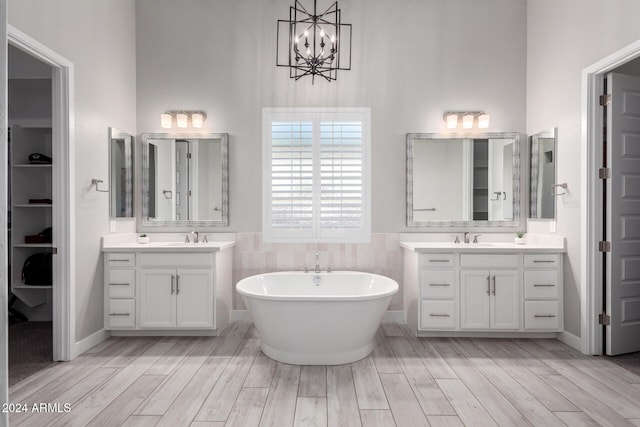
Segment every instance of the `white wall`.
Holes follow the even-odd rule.
[[[637,20],[640,15],[640,2],[633,0],[536,0],[527,2],[527,133],[532,134],[548,128],[558,127],[558,149],[557,153],[558,171],[557,183],[568,183],[568,194],[557,198],[557,233],[567,238],[568,253],[565,264],[565,330],[580,337],[580,269],[584,267],[580,265],[581,237],[580,193],[581,189],[581,165],[579,161],[584,144],[581,138],[581,72],[585,68],[636,40],[640,39],[640,27]]]
[[[100,248],[100,237],[108,232],[108,194],[95,192],[90,186],[91,178],[103,179],[108,183],[108,127],[113,126],[132,134],[136,134],[135,85],[135,10],[132,0],[58,0],[54,2],[46,0],[11,0],[9,6],[8,23],[73,62],[75,69],[75,117],[75,188],[76,218],[75,228],[76,240],[76,289],[75,296],[76,342],[103,328],[103,269]]]
[[[294,0],[210,0],[206,1],[136,0],[138,132],[162,132],[158,116],[166,110],[206,110],[205,131],[230,133],[230,231],[251,232],[261,230],[261,108],[266,107],[283,107],[343,106],[372,107],[372,231],[377,232],[415,231],[405,227],[405,133],[410,132],[439,132],[447,130],[441,116],[448,110],[487,110],[493,119],[489,131],[524,131],[525,127],[526,15],[526,0],[404,0],[391,3],[385,0],[346,0],[340,2],[343,22],[353,24],[353,47],[352,70],[338,73],[338,81],[330,82],[288,79],[288,69],[275,67],[276,20],[287,18]],[[321,0],[318,8],[330,2]]]

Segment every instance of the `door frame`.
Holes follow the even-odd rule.
[[[582,151],[581,196],[581,209],[582,213],[581,239],[582,243],[581,254],[581,351],[586,354],[602,355],[604,353],[602,328],[598,321],[598,316],[602,311],[603,299],[600,283],[603,273],[602,256],[598,249],[598,241],[603,234],[603,218],[602,214],[603,198],[599,186],[598,170],[602,162],[603,139],[602,135],[603,121],[602,112],[599,102],[599,96],[603,93],[604,79],[607,73],[630,61],[640,57],[640,40],[638,40],[582,70],[582,99],[581,140],[587,143]]]
[[[39,42],[12,26],[7,24],[7,40],[9,44],[29,54],[52,68],[52,134],[53,156],[59,164],[51,180],[56,198],[53,210],[53,221],[52,226],[56,232],[57,260],[54,281],[58,286],[52,288],[53,315],[53,360],[58,361],[68,361],[75,357],[75,272],[75,231],[72,226],[75,222],[74,184],[75,180],[74,151],[74,129],[73,125],[74,111],[74,67],[73,63]]]

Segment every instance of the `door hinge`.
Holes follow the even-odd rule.
[[[611,94],[607,94],[603,95],[600,95],[599,100],[599,105],[602,106],[606,106],[610,105],[612,101],[612,97]]]
[[[599,179],[610,179],[611,177],[611,169],[609,168],[600,168],[598,172]]]
[[[51,249],[51,253],[55,255],[59,254],[58,253],[58,251],[57,247],[52,247]]]
[[[192,153],[188,152],[190,153],[187,153],[186,157],[188,158],[186,159],[191,159],[192,157]]]
[[[610,252],[611,250],[611,242],[609,241],[600,241],[598,244],[598,250],[601,252]]]
[[[598,315],[598,322],[600,325],[609,326],[610,324],[610,317],[609,315],[605,313],[602,313]]]

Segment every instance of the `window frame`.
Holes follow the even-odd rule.
[[[262,225],[263,241],[268,242],[324,243],[337,242],[364,243],[370,242],[371,236],[371,159],[370,108],[263,108],[262,121],[263,126],[262,145],[262,168],[263,186]],[[360,228],[329,228],[320,226],[320,204],[321,196],[319,167],[321,158],[320,123],[325,121],[341,122],[354,121],[361,122],[362,128],[362,221]],[[272,201],[271,197],[272,181],[272,122],[301,122],[311,120],[313,131],[312,143],[313,149],[313,194],[312,227],[308,228],[280,227],[272,227]]]

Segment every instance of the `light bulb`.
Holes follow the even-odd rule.
[[[456,114],[448,114],[446,117],[447,128],[452,129],[456,128],[458,123],[458,115]]]
[[[191,115],[192,124],[194,128],[202,128],[204,120],[204,116],[203,113],[197,112]]]
[[[161,113],[161,127],[164,128],[171,128],[172,126],[172,118],[171,114],[167,113],[163,113],[162,115]]]
[[[294,43],[298,44],[299,42],[299,37],[296,35],[294,38]]]
[[[325,33],[323,29],[321,29],[320,32],[320,37],[324,37],[325,35]]]
[[[465,114],[462,119],[462,124],[464,129],[469,129],[473,127],[474,117],[474,115],[472,114]]]
[[[478,127],[481,128],[488,128],[490,123],[490,115],[483,113],[478,118]]]
[[[186,128],[188,125],[188,117],[186,113],[178,113],[176,116],[176,118],[177,126],[181,128]]]

